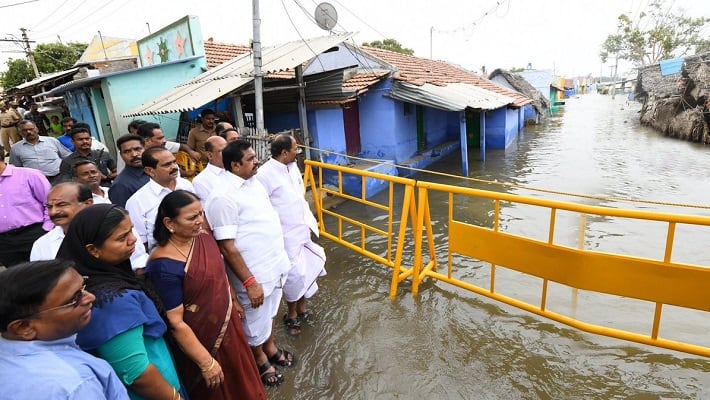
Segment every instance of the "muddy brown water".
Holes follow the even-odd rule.
[[[320,281],[320,291],[309,303],[316,317],[298,338],[287,337],[277,316],[276,341],[299,356],[298,366],[284,369],[286,383],[267,392],[271,399],[710,399],[710,359],[589,334],[441,283],[425,282],[416,298],[411,296],[408,283],[403,283],[395,300],[389,300],[390,270],[329,241],[321,240],[328,254],[328,276]],[[627,105],[622,96],[613,101],[607,96],[591,94],[569,99],[563,110],[543,125],[527,126],[507,151],[489,151],[484,163],[471,154],[471,177],[568,192],[710,206],[709,148],[665,137],[637,124],[638,104]],[[653,257],[663,255],[656,242],[664,237],[664,228],[631,222],[590,219],[585,235],[586,248]],[[579,306],[573,306],[569,291],[561,289],[551,297],[551,303],[588,321],[618,323],[620,327],[644,331],[653,315],[651,305],[597,298],[592,294],[579,293]],[[710,316],[706,313],[665,309],[661,335],[710,346]],[[680,231],[675,255],[683,262],[710,265],[707,249],[710,232]],[[628,203],[614,200],[576,199],[509,187],[510,192],[610,206],[709,215],[706,209],[683,209],[664,204]],[[525,234],[547,221],[549,214],[523,208],[511,207],[502,211],[502,225]],[[525,298],[535,298],[540,289],[523,277],[513,277],[504,288]],[[560,216],[561,225],[569,224],[570,230],[560,229],[561,241],[575,245],[577,218]],[[377,218],[361,206],[345,203],[338,206],[339,211],[362,219]],[[460,174],[460,160],[455,157],[430,167],[434,170]],[[445,199],[432,199],[432,219],[442,221],[446,219]],[[470,213],[473,218],[486,218],[487,209],[463,203],[457,213]],[[420,175],[416,178],[445,183],[476,186],[453,178]],[[485,276],[484,269],[472,262],[469,274]],[[373,240],[372,246],[383,246],[385,242]]]

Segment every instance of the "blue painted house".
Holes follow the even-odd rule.
[[[548,115],[550,106],[549,101],[545,94],[541,92],[533,86],[521,76],[502,69],[496,69],[489,75],[489,79],[499,85],[524,94],[534,101],[524,106],[524,118],[526,123],[530,122],[534,123],[538,123]]]
[[[322,54],[308,63],[304,72],[306,76],[340,68],[345,69],[340,98],[308,96],[308,126],[321,159],[327,162],[343,164],[356,162],[344,156],[356,156],[372,160],[379,160],[407,167],[423,168],[455,151],[461,151],[464,175],[468,173],[468,147],[480,150],[481,158],[485,158],[485,149],[504,149],[514,140],[524,123],[523,107],[533,102],[530,98],[448,63],[415,57],[379,49],[362,47],[341,43],[338,48]],[[297,120],[289,116],[293,111],[271,112],[265,105],[265,124],[270,131],[283,129]],[[401,167],[396,173],[409,176],[411,171]]]

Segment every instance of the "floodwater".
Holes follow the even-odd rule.
[[[414,298],[407,282],[401,284],[396,299],[389,300],[390,270],[328,241],[321,240],[328,254],[328,276],[320,281],[320,292],[308,303],[316,318],[297,339],[286,336],[277,317],[276,342],[297,354],[299,365],[283,370],[287,381],[279,387],[268,389],[269,398],[292,399],[710,399],[710,359],[585,333],[439,282],[426,282]],[[506,151],[489,151],[484,163],[471,153],[469,177],[521,185],[493,190],[606,206],[709,215],[707,208],[679,208],[676,203],[708,206],[710,148],[665,137],[638,124],[638,104],[627,105],[622,95],[613,101],[607,96],[591,94],[569,99],[563,110],[543,125],[528,126]],[[650,224],[589,218],[584,235],[585,248],[661,258],[665,228]],[[646,333],[653,310],[650,305],[603,299],[581,292],[578,305],[573,306],[569,290],[551,295],[551,303],[589,322],[614,324],[614,316],[621,320],[619,327]],[[661,335],[710,346],[708,313],[664,309]],[[706,247],[710,232],[678,229],[674,261],[710,266]],[[502,210],[501,224],[511,231],[530,234],[536,224],[546,225],[549,214],[513,205]],[[560,241],[574,247],[579,227],[578,216],[558,217]],[[506,288],[526,300],[540,290],[515,276]],[[419,174],[415,178],[451,184],[479,187],[491,186],[454,178]],[[339,212],[366,219],[374,217],[361,206],[346,203],[337,207]],[[455,157],[430,167],[434,170],[460,174],[460,160]],[[432,198],[432,220],[446,220],[445,199]],[[488,211],[463,202],[457,213],[485,219]],[[538,192],[530,188],[598,196],[585,198]],[[437,244],[439,265],[446,265],[445,244]],[[468,274],[486,276],[483,268],[472,262]],[[657,203],[626,202],[622,199],[652,200]]]

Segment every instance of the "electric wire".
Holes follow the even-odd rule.
[[[322,68],[324,72],[326,69],[322,62],[318,56],[318,53],[315,52],[305,39],[296,26],[286,6],[285,1],[286,0],[281,0],[282,5],[286,14],[294,29],[300,38],[301,40],[308,48],[318,61]]]
[[[27,30],[33,31],[35,28],[40,26],[51,17],[53,17],[55,13],[69,1],[70,0],[64,0],[59,6],[52,11],[46,15],[47,16],[38,22],[32,27]]]

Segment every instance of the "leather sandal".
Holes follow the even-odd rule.
[[[294,354],[286,350],[281,349],[277,349],[276,353],[267,359],[272,363],[284,367],[291,367],[296,365],[297,360]]]
[[[263,384],[267,386],[277,386],[284,382],[284,378],[280,371],[274,367],[274,372],[267,372],[272,366],[268,360],[265,363],[258,367],[258,370]],[[272,379],[276,377],[276,380]]]

